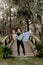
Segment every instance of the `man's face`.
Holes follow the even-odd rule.
[[[19,30],[18,28],[17,32],[21,32],[20,28]]]

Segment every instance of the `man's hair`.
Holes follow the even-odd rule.
[[[21,33],[22,32],[21,28],[16,28],[18,29],[16,30],[20,29]]]

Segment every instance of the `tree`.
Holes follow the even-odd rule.
[[[41,25],[41,29],[40,38],[43,43],[43,22],[42,18],[43,12],[43,0],[38,0],[38,4],[37,4],[39,15],[40,13],[40,18],[39,18]],[[40,19],[41,17],[41,21]]]
[[[20,4],[19,2],[18,6],[19,4],[18,15],[24,17],[25,20],[27,24],[27,29],[29,32],[29,23],[28,19],[31,19],[32,12],[30,10],[29,0],[19,0]]]

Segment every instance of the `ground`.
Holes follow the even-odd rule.
[[[34,55],[34,54],[30,46],[29,42],[27,43],[22,43],[24,44],[25,52],[25,56],[23,54],[23,50],[21,46],[20,47],[20,57],[25,57],[29,56],[30,58],[30,56],[33,57]],[[17,48],[17,42],[15,41],[12,45],[11,47],[13,52],[12,54],[13,56],[18,57]]]
[[[19,58],[21,57],[18,58],[14,57],[16,58],[11,58],[3,59],[2,57],[1,48],[1,44],[0,46],[0,65],[43,65],[43,58],[32,57],[30,58],[31,57],[27,58],[29,57],[25,58]],[[2,41],[2,39],[4,37],[0,37]]]
[[[0,65],[43,65],[43,58],[31,57],[33,58],[18,58],[14,57],[16,58],[11,58],[3,59],[2,57],[1,48],[1,44],[0,46]]]
[[[43,65],[43,58],[27,58],[26,59],[24,58],[25,59],[21,58],[17,59],[19,58],[14,58],[4,59],[0,58],[0,65]]]

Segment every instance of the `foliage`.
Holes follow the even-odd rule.
[[[0,42],[0,46],[2,44],[1,40]]]
[[[0,57],[2,57],[2,47],[0,43]]]
[[[2,48],[3,58],[6,58],[12,54],[12,52],[11,48],[10,48],[7,46],[3,46]]]
[[[38,42],[34,45],[36,45],[37,53],[38,57],[43,57],[43,43],[42,42]]]

